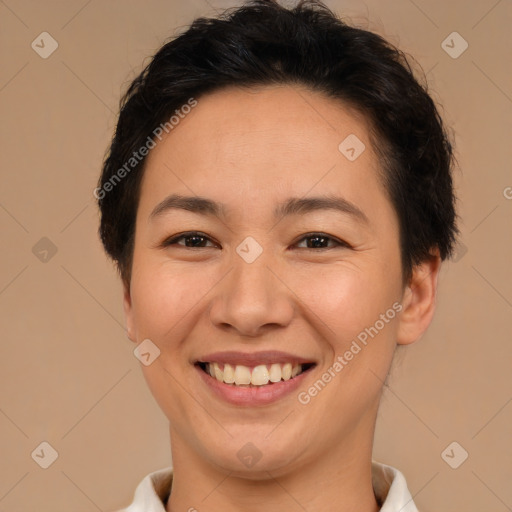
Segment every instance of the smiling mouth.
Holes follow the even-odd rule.
[[[252,367],[241,365],[233,365],[214,362],[197,362],[196,364],[200,369],[211,377],[222,383],[243,387],[256,387],[274,384],[283,381],[288,381],[312,369],[317,364],[313,363],[300,364],[284,363],[285,364],[276,363],[267,365],[263,364]]]

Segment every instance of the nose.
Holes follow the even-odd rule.
[[[236,255],[233,262],[233,268],[215,289],[216,293],[209,309],[211,322],[217,327],[226,331],[232,331],[241,337],[256,337],[274,329],[285,328],[292,320],[294,314],[293,299],[293,294],[282,281],[285,281],[276,269],[272,267],[266,259],[260,257],[252,263],[248,263]]]

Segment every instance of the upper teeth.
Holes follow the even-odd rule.
[[[282,379],[286,381],[302,372],[302,365],[298,364],[294,366],[290,363],[280,364],[276,363],[269,365],[259,365],[252,368],[241,365],[237,365],[233,366],[227,363],[223,365],[223,369],[220,368],[218,363],[206,363],[206,369],[209,374],[220,382],[238,385],[254,385],[259,386],[268,384],[269,381],[274,383],[278,382]]]

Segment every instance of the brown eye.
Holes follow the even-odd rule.
[[[307,246],[302,248],[311,249],[329,249],[337,247],[350,247],[347,243],[339,240],[326,234],[322,233],[310,233],[299,240],[299,244],[300,243],[307,239]],[[334,243],[334,246],[327,246],[330,242]]]
[[[165,247],[173,245],[183,246],[186,248],[202,248],[206,247],[204,244],[212,240],[202,233],[198,232],[187,232],[172,237],[166,240],[163,244]],[[177,243],[182,240],[186,243]]]

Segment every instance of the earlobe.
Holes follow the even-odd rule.
[[[131,294],[129,284],[124,284],[123,302],[123,306],[125,317],[127,337],[133,342],[137,343],[134,331],[133,318],[133,311],[131,298]]]
[[[438,279],[441,266],[441,258],[437,249],[429,259],[414,267],[413,274],[409,283],[404,292],[402,303],[403,308],[399,320],[399,324],[397,338],[397,343],[403,345],[410,344],[418,340],[426,330],[430,324],[435,310]]]

